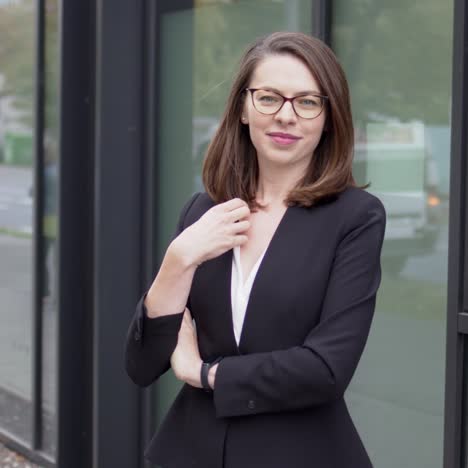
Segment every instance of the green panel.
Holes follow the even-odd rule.
[[[26,134],[7,132],[4,138],[4,162],[13,165],[17,165],[32,166],[33,158],[33,142],[31,134]]]

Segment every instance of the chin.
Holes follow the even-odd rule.
[[[267,156],[262,158],[265,163],[273,165],[283,166],[290,165],[290,164],[295,162],[295,158],[292,154],[288,154],[284,151],[280,151],[282,152],[272,152]]]

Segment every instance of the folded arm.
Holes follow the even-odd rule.
[[[171,255],[167,252],[159,273],[153,285],[159,281],[156,286],[155,299],[149,304],[156,308],[160,315],[153,318],[149,316],[145,303],[148,301],[146,293],[137,304],[136,311],[128,329],[125,350],[125,363],[127,373],[136,384],[142,386],[148,386],[169,369],[170,365],[170,358],[177,344],[178,333],[182,322],[184,311],[189,301],[188,297],[194,272],[194,269],[179,272],[174,266],[174,261],[167,257]],[[185,205],[181,213],[173,240],[184,230],[184,223],[186,214],[199,194],[195,194]]]

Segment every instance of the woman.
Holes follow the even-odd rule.
[[[174,239],[170,244],[154,282],[138,304],[127,338],[126,358],[127,372],[137,385],[148,386],[171,366],[177,378],[185,383],[146,452],[146,457],[163,468],[310,468],[364,468],[372,466],[349,415],[343,397],[365,346],[374,310],[376,294],[380,281],[380,254],[385,228],[385,213],[380,200],[356,186],[352,175],[353,129],[346,78],[332,51],[317,39],[298,33],[275,33],[254,43],[243,56],[218,130],[208,150],[202,172],[206,193],[195,194],[183,208]]]

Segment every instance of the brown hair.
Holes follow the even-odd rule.
[[[248,86],[254,71],[259,62],[267,56],[289,54],[301,60],[310,70],[319,85],[321,93],[327,95],[325,129],[311,159],[307,171],[294,189],[290,191],[285,202],[289,205],[311,206],[330,199],[350,186],[356,186],[352,173],[352,164],[354,149],[354,134],[348,86],[344,72],[331,49],[320,40],[302,33],[288,32],[276,32],[255,41],[246,51],[241,59],[238,73],[234,80],[225,110],[218,128],[208,148],[203,165],[202,176],[206,191],[215,202],[219,203],[238,197],[244,200],[255,210],[261,206],[255,201],[258,179],[258,166],[255,148],[250,139],[248,126],[241,123],[241,115],[243,108],[245,95],[244,91]]]

